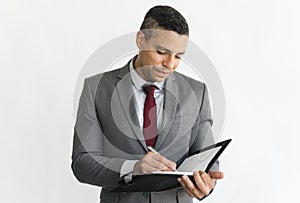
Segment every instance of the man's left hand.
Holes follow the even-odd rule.
[[[185,175],[178,179],[183,188],[190,197],[195,198],[202,198],[205,196],[209,195],[210,191],[214,188],[216,179],[222,179],[224,176],[223,172],[217,171],[211,171],[207,173],[206,173],[202,171],[195,171],[193,174],[196,185],[190,180],[188,176]]]

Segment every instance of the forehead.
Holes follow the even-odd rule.
[[[160,48],[164,48],[174,53],[184,53],[187,46],[189,37],[186,35],[180,35],[177,33],[173,31],[170,31],[158,29],[152,31],[151,36],[147,42],[149,48],[153,48],[155,49]]]

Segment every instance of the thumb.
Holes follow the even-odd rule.
[[[211,178],[214,179],[220,179],[224,178],[224,173],[220,171],[209,171],[208,173]]]

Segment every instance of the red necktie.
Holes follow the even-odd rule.
[[[144,115],[143,113],[144,118],[144,122],[143,127],[144,137],[146,141],[147,146],[149,146],[153,147],[155,143],[157,136],[157,125],[156,104],[154,96],[154,92],[155,86],[151,85],[143,87],[145,94],[146,92],[146,97],[144,105]]]

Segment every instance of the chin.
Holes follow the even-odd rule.
[[[154,81],[158,82],[162,82],[167,79],[165,78],[158,78]]]

